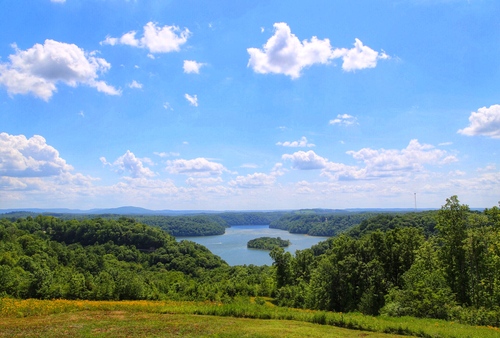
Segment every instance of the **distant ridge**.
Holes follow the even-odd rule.
[[[102,215],[106,214],[123,215],[183,215],[205,213],[214,213],[217,211],[188,210],[152,210],[139,207],[127,206],[122,207],[112,208],[94,209],[84,210],[78,209],[56,208],[27,208],[5,209],[0,209],[0,214],[4,214],[18,212],[27,212],[39,214],[81,214]]]
[[[379,212],[381,213],[388,212],[408,212],[419,211],[436,210],[423,208],[416,210],[412,208],[358,208],[336,209],[326,209],[318,208],[291,210],[232,210],[228,211],[204,210],[153,210],[140,207],[127,206],[112,208],[97,208],[86,210],[62,208],[26,208],[4,209],[0,209],[0,214],[4,214],[22,212],[26,212],[38,214],[62,214],[103,215],[107,214],[118,215],[169,215],[173,216],[199,214],[214,214],[238,212],[257,212],[261,213],[281,211],[289,212],[322,214],[341,213]]]

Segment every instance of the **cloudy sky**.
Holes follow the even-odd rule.
[[[450,195],[458,195],[460,201],[474,207],[493,207],[500,199],[500,3],[496,0],[326,0],[294,1],[174,0],[166,1],[128,0],[4,0],[0,14],[0,166],[0,209],[34,207],[100,208],[130,205],[154,209],[262,210],[308,208],[413,207],[416,192],[417,207],[439,208]]]

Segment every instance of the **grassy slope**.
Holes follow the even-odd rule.
[[[20,318],[6,318],[0,325],[0,337],[147,337],[170,337],[174,336],[187,337],[315,337],[321,338],[326,337],[399,337],[395,335],[357,331],[296,321],[266,320],[196,315],[163,314],[121,311],[84,311],[76,313],[68,313]]]
[[[425,337],[474,337],[489,338],[500,337],[500,329],[491,327],[473,327],[450,322],[429,319],[378,317],[275,307],[268,303],[261,305],[243,299],[230,304],[223,304],[210,302],[138,301],[110,301],[28,300],[0,299],[0,337],[61,337],[65,336],[82,337],[166,337],[179,335],[185,337],[355,337],[398,337],[383,333],[404,334]]]

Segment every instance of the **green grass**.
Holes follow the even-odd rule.
[[[0,337],[18,336],[23,337],[56,337],[63,336],[124,337],[128,336],[157,337],[179,336],[190,337],[361,337],[393,337],[397,334],[424,337],[468,337],[495,338],[500,337],[500,329],[490,327],[474,327],[446,321],[412,318],[373,317],[352,313],[347,314],[276,307],[268,302],[260,304],[244,299],[228,304],[209,302],[139,301],[110,301],[26,300],[0,299]]]
[[[351,337],[390,338],[399,336],[380,333],[364,332],[307,323],[296,321],[269,320],[178,314],[166,314],[120,311],[84,311],[75,313],[69,313],[19,318],[9,318],[0,324],[0,337],[143,337],[251,337],[288,337],[292,338],[313,337]]]

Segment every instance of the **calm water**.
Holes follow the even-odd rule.
[[[214,236],[192,237],[176,237],[178,241],[185,239],[201,244],[208,248],[211,252],[219,256],[223,259],[230,265],[247,265],[251,264],[258,265],[271,265],[273,262],[269,255],[269,251],[263,250],[247,249],[247,241],[260,237],[279,237],[286,240],[287,239],[291,241],[291,245],[285,249],[293,254],[297,250],[302,250],[310,247],[319,242],[327,239],[327,237],[320,237],[295,234],[291,234],[287,231],[275,229],[270,229],[268,225],[248,225],[246,226],[234,226],[226,229],[225,235]]]

